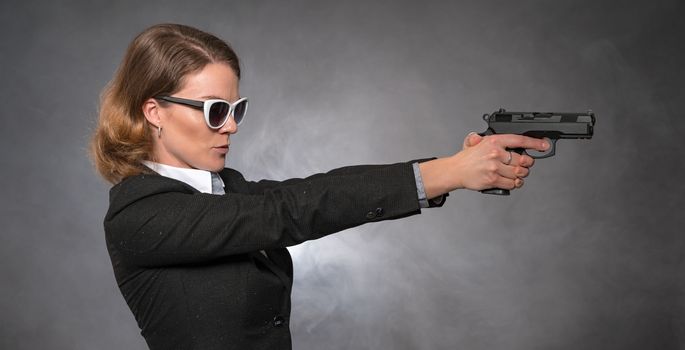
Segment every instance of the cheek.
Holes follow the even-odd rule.
[[[201,116],[191,115],[177,115],[169,119],[166,143],[169,149],[173,149],[178,155],[195,156],[203,151],[207,140],[211,139],[211,130],[209,130]],[[163,131],[163,139],[164,137],[164,129]]]
[[[191,109],[186,113],[173,115],[169,120],[174,131],[177,135],[188,139],[199,140],[209,131],[201,114],[197,111]]]

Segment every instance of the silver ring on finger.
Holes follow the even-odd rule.
[[[509,156],[507,161],[503,163],[506,165],[510,165],[513,158],[512,151],[509,151],[508,154]]]

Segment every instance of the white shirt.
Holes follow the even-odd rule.
[[[212,194],[212,177],[215,177],[220,183],[223,189],[224,185],[223,181],[217,173],[204,170],[187,168],[181,168],[168,165],[145,160],[143,164],[161,175],[183,182],[200,191],[198,192]]]

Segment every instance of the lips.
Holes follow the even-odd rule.
[[[213,149],[222,154],[226,154],[228,151],[228,145],[220,145],[222,146],[217,146],[213,147]]]

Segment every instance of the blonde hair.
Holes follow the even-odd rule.
[[[139,34],[129,45],[122,62],[112,79],[104,89],[100,97],[99,120],[90,145],[91,157],[97,170],[104,179],[111,183],[115,184],[129,176],[140,174],[146,171],[141,162],[145,160],[153,160],[152,149],[153,132],[146,120],[142,110],[143,103],[148,99],[158,95],[170,95],[182,88],[184,77],[203,68],[210,63],[227,63],[240,79],[240,69],[238,57],[227,43],[213,35],[188,26],[176,24],[160,24],[151,27]]]

